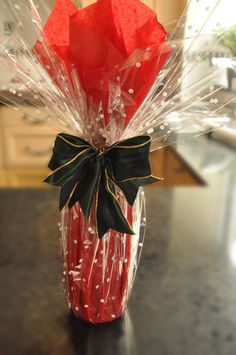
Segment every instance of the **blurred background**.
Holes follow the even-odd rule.
[[[17,112],[12,108],[1,105],[0,108],[0,187],[35,187],[46,188],[41,182],[47,171],[46,165],[49,159],[54,138],[55,132],[47,127],[39,125],[29,114],[34,111],[26,101],[22,111],[27,110],[28,114]],[[198,182],[198,178],[172,148],[167,148],[155,153],[152,157],[155,173],[160,176],[165,176],[165,180],[158,186],[183,185],[190,185]],[[218,49],[208,55],[196,71],[188,74],[183,82],[183,89],[198,77],[200,81],[209,68],[220,59],[231,56],[235,43],[235,27],[227,36],[225,43],[220,44]],[[186,0],[146,0],[145,3],[156,11],[160,20],[166,27],[169,32],[175,25],[187,4]],[[211,32],[217,23],[228,28],[233,25],[235,20],[234,11],[230,12],[228,9],[235,6],[232,0],[222,0],[204,32]],[[224,69],[217,85],[222,85],[226,89],[221,92],[221,100],[226,101],[233,97],[236,87],[236,81],[234,69]],[[15,30],[14,25],[2,9],[0,13],[0,22],[1,26],[0,37],[1,42],[8,39]],[[10,86],[13,91],[18,84],[13,71],[12,75],[2,71],[0,79],[0,97],[8,91]],[[187,36],[191,36],[191,24],[194,20],[195,26],[201,25],[201,12],[197,13],[198,19],[196,19],[196,8],[190,5],[185,31]],[[235,144],[235,121],[231,123],[232,131],[219,130],[212,135],[233,145]],[[199,51],[203,54],[207,47],[206,40],[201,38],[196,41],[193,56]],[[229,107],[229,119],[235,118],[235,101]],[[89,5],[93,1],[74,1],[78,7]],[[56,0],[46,0],[45,7],[52,8]],[[226,41],[230,35],[230,40]]]

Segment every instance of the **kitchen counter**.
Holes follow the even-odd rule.
[[[191,187],[161,188],[146,187],[148,225],[143,253],[129,306],[129,310],[125,317],[110,324],[92,326],[76,319],[68,311],[61,284],[61,261],[59,256],[58,243],[59,232],[57,228],[58,216],[57,204],[58,192],[54,190],[0,190],[0,202],[1,206],[0,219],[0,304],[1,314],[0,337],[0,355],[96,355],[181,355],[234,355],[236,350],[236,175],[236,155],[234,151],[214,141],[204,138],[199,138],[195,140],[177,144],[177,151],[204,181],[203,186]]]

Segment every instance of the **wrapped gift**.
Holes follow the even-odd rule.
[[[158,20],[156,13],[138,0],[100,0],[89,6],[79,10],[70,0],[58,0],[45,24],[39,14],[37,7],[32,0],[11,1],[3,0],[3,4],[15,23],[17,29],[11,38],[17,50],[13,54],[8,46],[3,46],[2,67],[14,72],[19,85],[18,89],[10,88],[10,95],[4,100],[21,110],[20,102],[28,91],[29,101],[35,109],[30,113],[33,118],[53,126],[58,131],[49,165],[51,171],[44,181],[60,188],[61,239],[64,262],[63,281],[69,306],[76,316],[92,323],[110,322],[122,316],[126,310],[143,246],[146,221],[144,192],[142,186],[162,180],[152,174],[149,158],[149,152],[175,142],[179,132],[189,132],[191,136],[203,133],[229,123],[230,119],[224,111],[236,96],[222,102],[220,95],[223,88],[216,83],[221,70],[231,59],[216,67],[205,63],[218,40],[212,37],[205,50],[200,52],[198,44],[208,38],[204,31],[214,14],[215,6],[209,6],[201,19],[202,25],[196,28],[187,22],[189,5],[169,36]],[[44,117],[45,108],[50,114]],[[203,61],[207,69],[202,69]]]

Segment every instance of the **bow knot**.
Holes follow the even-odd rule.
[[[105,153],[107,152],[104,150],[102,151],[100,151],[98,155],[98,156],[100,163],[101,168],[104,168],[102,169],[106,168],[109,162],[108,159],[107,160]]]
[[[126,198],[127,202],[132,206],[136,198],[139,187],[148,184],[161,180],[151,175],[151,170],[149,160],[149,153],[151,140],[149,136],[139,136],[116,143],[110,147],[97,149],[87,142],[80,138],[72,135],[60,133],[57,137],[54,145],[52,158],[49,163],[49,168],[53,171],[44,181],[52,185],[61,187],[60,200],[60,210],[66,205],[70,208],[78,201],[85,217],[89,217],[94,197],[96,196],[96,208],[97,232],[100,239],[110,228],[122,233],[135,234],[125,217],[120,206],[116,193],[118,187],[121,190]]]

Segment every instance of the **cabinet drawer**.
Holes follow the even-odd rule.
[[[26,125],[35,126],[39,126],[42,124],[35,118],[37,117],[40,119],[44,118],[46,121],[49,114],[47,110],[47,109],[43,107],[39,110],[33,107],[29,106],[22,106],[22,108],[17,110],[12,107],[8,107],[4,106],[1,108],[2,120],[3,124],[6,126],[28,126]]]
[[[7,181],[6,177],[6,173],[5,169],[1,169],[0,167],[0,188],[6,187]]]
[[[46,167],[51,155],[52,151],[52,147],[54,142],[55,136],[54,132],[47,128],[42,126],[32,129],[32,127],[18,127],[14,126],[10,127],[9,126],[4,128],[4,138],[5,146],[6,166],[9,167]]]
[[[197,176],[190,169],[172,149],[171,148],[167,150],[167,156],[166,177],[166,184],[171,186],[176,185],[197,185],[201,183]]]
[[[49,188],[49,184],[43,183],[43,179],[49,174],[49,170],[41,168],[34,168],[32,169],[7,169],[6,172],[7,187],[10,188],[23,188],[27,187],[38,188]]]
[[[4,149],[3,136],[2,119],[2,115],[1,106],[0,108],[0,170],[4,165]]]
[[[151,153],[150,156],[150,161],[153,175],[161,178],[165,178],[165,160],[167,148],[163,148],[163,149],[158,150]],[[160,187],[165,185],[165,180],[161,181],[159,181],[153,185]]]
[[[4,154],[4,150],[3,137],[1,129],[1,126],[0,129],[0,168],[2,168],[4,164],[4,157],[3,159]]]

